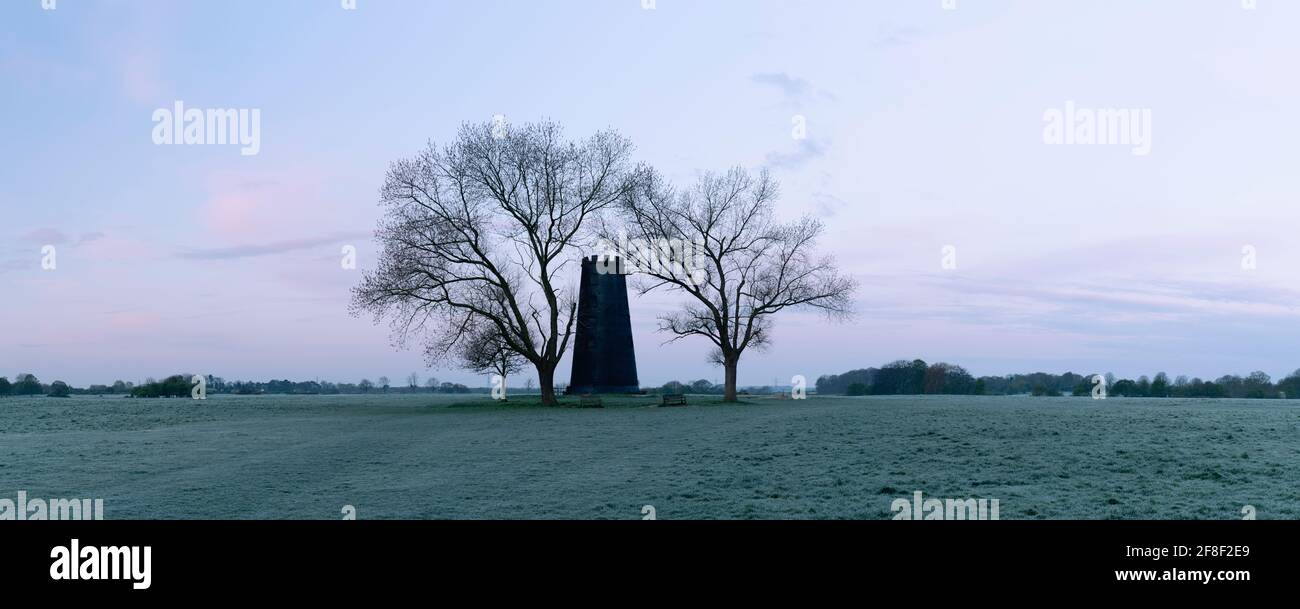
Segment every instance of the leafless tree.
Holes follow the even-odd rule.
[[[413,389],[418,388],[419,384],[419,375],[415,372],[413,372],[408,375],[407,380],[408,388]]]
[[[516,127],[489,123],[463,126],[454,142],[440,149],[432,144],[415,157],[392,163],[380,195],[385,214],[375,235],[383,247],[377,269],[367,272],[353,293],[353,313],[366,312],[389,320],[399,345],[417,334],[426,341],[426,352],[448,356],[475,329],[485,323],[494,326],[504,345],[536,367],[544,405],[555,405],[554,372],[573,335],[576,304],[574,283],[562,281],[564,268],[582,255],[591,218],[632,191],[633,185],[647,176],[649,171],[630,162],[631,142],[613,131],[603,131],[582,142],[564,141],[561,126],[550,121]]]
[[[714,344],[710,360],[725,368],[725,401],[736,401],[737,364],[747,348],[763,349],[770,341],[773,315],[789,308],[817,309],[836,321],[852,315],[852,299],[857,287],[854,280],[839,273],[832,258],[813,251],[824,226],[809,216],[787,224],[776,221],[773,206],[778,197],[778,186],[765,170],[756,176],[738,167],[723,174],[705,173],[691,189],[678,192],[660,176],[652,174],[621,200],[622,222],[603,225],[601,231],[605,247],[621,255],[637,275],[633,282],[641,294],[664,287],[690,296],[680,310],[660,317],[659,329],[672,335],[670,342],[689,336],[703,336]]]
[[[527,361],[519,354],[508,347],[494,325],[485,324],[460,341],[458,352],[459,363],[462,367],[480,373],[488,373],[500,375],[504,379],[522,370]]]

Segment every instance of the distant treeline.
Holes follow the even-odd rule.
[[[487,393],[488,388],[471,388],[460,383],[438,382],[431,377],[423,386],[412,385],[393,387],[384,376],[377,383],[364,378],[357,383],[335,383],[324,381],[306,381],[296,382],[287,380],[253,381],[231,381],[208,375],[205,389],[208,394],[235,394],[244,395],[267,394],[300,394],[305,395],[328,394],[409,393],[450,393],[454,394]],[[34,374],[22,373],[12,382],[6,377],[0,377],[0,397],[11,396],[48,395],[54,397],[66,397],[70,395],[119,395],[135,397],[190,397],[194,386],[192,374],[178,374],[169,376],[160,381],[150,378],[138,385],[131,382],[119,380],[110,385],[94,384],[84,388],[72,387],[62,381],[55,381],[47,385],[40,382]]]
[[[363,379],[356,383],[335,383],[327,381],[308,381],[272,380],[264,382],[254,381],[227,381],[219,377],[209,376],[207,386],[208,393],[224,393],[244,395],[261,394],[300,394],[304,395],[323,394],[413,393],[449,393],[460,394],[489,392],[488,388],[471,388],[460,383],[440,382],[431,377],[422,387],[417,383],[400,386],[392,386],[386,377],[380,377],[376,383],[368,379]]]
[[[72,391],[70,387],[62,381],[55,381],[48,385],[42,384],[34,375],[27,373],[22,373],[16,376],[16,380],[12,382],[6,377],[0,377],[0,397],[8,395],[24,396],[29,395],[49,395],[53,397],[67,397]]]
[[[900,360],[881,366],[822,376],[815,381],[818,395],[903,395],[922,394],[983,395],[1088,396],[1094,389],[1093,375],[1037,373],[974,377],[961,366],[945,363],[928,364],[919,360]],[[1111,373],[1104,374],[1107,395],[1121,397],[1256,398],[1300,399],[1300,369],[1274,384],[1265,372],[1257,371],[1246,376],[1226,375],[1211,381],[1180,376],[1172,380],[1163,372],[1134,379],[1118,379]],[[325,381],[231,381],[209,375],[205,377],[207,394],[259,395],[264,394],[326,395],[334,394],[411,393],[471,394],[489,393],[491,389],[429,379],[421,386],[410,376],[405,386],[392,386],[385,376],[374,382],[364,378],[357,383],[336,383]],[[84,388],[72,387],[60,380],[45,385],[30,373],[18,374],[13,381],[0,376],[0,397],[42,395],[65,397],[72,395],[119,395],[135,397],[189,397],[194,387],[191,374],[171,375],[158,382],[151,377],[139,385],[119,380],[109,385],[94,384]],[[723,386],[704,379],[688,382],[671,381],[662,386],[646,388],[646,393],[683,394],[722,394]],[[767,394],[785,387],[745,387],[744,394]],[[534,393],[532,380],[523,388],[507,388],[510,393]]]
[[[659,387],[642,388],[647,394],[688,394],[723,395],[725,391],[725,385],[717,384],[705,379],[693,381],[671,381]],[[775,391],[788,389],[784,387],[760,386],[751,386],[747,387],[738,387],[738,393],[752,395],[762,395],[774,393]]]
[[[960,366],[946,363],[929,364],[919,359],[896,361],[883,366],[849,371],[842,374],[822,376],[815,382],[818,394],[845,395],[901,395],[916,394],[1005,395],[1027,394],[1039,396],[1091,395],[1095,384],[1092,379],[1097,373],[1083,375],[1067,372],[1063,374],[1037,373],[974,377]],[[1123,397],[1300,398],[1300,369],[1275,384],[1267,373],[1257,371],[1245,377],[1226,375],[1212,381],[1180,376],[1171,381],[1166,373],[1160,371],[1152,379],[1144,375],[1136,379],[1118,379],[1111,373],[1104,374],[1107,395]]]
[[[264,394],[303,395],[364,394],[377,393],[408,394],[438,393],[443,394],[477,394],[490,393],[491,389],[486,387],[469,387],[461,383],[441,382],[431,377],[422,384],[416,383],[413,375],[407,378],[406,385],[393,386],[385,376],[375,381],[363,379],[356,383],[336,383],[325,381],[296,381],[284,380],[254,381],[227,380],[221,377],[206,375],[205,390],[209,394],[258,395]],[[134,397],[190,397],[195,385],[192,374],[175,374],[160,380],[149,378],[138,385],[131,382],[118,380],[109,385],[93,384],[84,388],[71,387],[59,380],[49,385],[41,384],[33,374],[18,374],[19,381],[13,384],[6,378],[0,376],[0,395],[51,395],[64,398],[69,395],[120,395]],[[646,388],[646,393],[691,394],[723,394],[725,386],[703,379],[689,382],[670,381],[662,386]],[[507,387],[510,394],[528,394],[538,391],[530,378],[524,388]],[[774,391],[773,387],[745,387],[742,392],[748,394],[766,394]],[[565,390],[565,384],[556,384],[557,392]]]

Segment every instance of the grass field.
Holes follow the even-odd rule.
[[[213,396],[208,399],[0,398],[0,499],[24,490],[32,497],[104,498],[106,518],[340,519],[342,505],[355,505],[358,518],[640,518],[642,505],[654,505],[658,518],[890,518],[890,501],[919,490],[935,498],[997,498],[1002,518],[1085,518],[1240,519],[1242,505],[1254,505],[1260,519],[1300,517],[1300,408],[1287,401],[902,396],[865,398],[816,397],[800,401],[752,398],[744,405],[720,405],[712,398],[692,396],[686,408],[651,408],[657,397],[605,399],[606,409],[538,408],[521,399],[500,406],[483,397],[375,396]]]

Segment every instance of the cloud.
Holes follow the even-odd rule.
[[[834,216],[840,208],[847,206],[847,202],[831,194],[824,192],[815,192],[810,195],[819,214],[827,217]]]
[[[758,73],[751,75],[751,80],[757,83],[769,85],[773,86],[781,90],[783,94],[789,97],[800,97],[812,89],[811,84],[806,80],[781,72],[774,72],[772,73]]]
[[[269,179],[248,179],[238,183],[237,186],[240,190],[247,191],[255,191],[278,186],[281,183],[277,180]]]
[[[832,93],[818,89],[805,79],[781,72],[752,73],[750,80],[756,83],[773,87],[779,91],[788,103],[802,103],[807,101],[815,95],[832,101],[836,98]]]
[[[775,151],[767,153],[764,163],[769,167],[775,169],[796,169],[810,161],[824,156],[829,147],[818,139],[809,138],[798,141],[795,150],[786,152]]]
[[[15,259],[11,260],[0,261],[0,273],[6,273],[4,272],[27,270],[33,268],[37,268],[37,263]]]
[[[201,245],[254,245],[317,238],[322,235],[350,231],[355,224],[349,223],[345,204],[339,202],[338,198],[322,191],[322,186],[330,179],[310,169],[281,169],[274,174],[221,171],[210,174],[205,178],[210,195],[197,212],[201,232],[195,243]]]
[[[0,72],[12,87],[32,92],[48,92],[60,89],[79,87],[94,83],[94,72],[81,66],[76,66],[24,49],[11,48],[4,57],[0,57]]]
[[[164,87],[161,76],[161,58],[157,52],[150,49],[142,49],[136,48],[127,53],[118,66],[120,83],[123,94],[133,102],[158,104],[163,97]]]
[[[122,331],[146,331],[156,329],[163,319],[160,314],[153,312],[117,312],[109,315],[106,323],[111,329]]]
[[[79,245],[99,240],[105,237],[104,232],[94,231],[93,232],[85,233],[81,235],[77,243]]]
[[[166,247],[155,241],[135,236],[132,231],[115,231],[108,233],[93,232],[81,236],[77,246],[78,255],[87,260],[93,260],[120,268],[122,263],[138,264],[143,262],[160,259],[166,256]]]
[[[289,240],[262,244],[244,245],[221,248],[197,249],[181,251],[176,253],[176,257],[185,259],[212,260],[234,259],[265,256],[315,248],[327,245],[341,245],[349,241],[368,237],[369,233],[357,232],[317,238]]]
[[[894,288],[912,295],[905,299],[882,299],[874,308],[883,313],[890,311],[904,318],[940,319],[993,324],[1016,323],[1056,329],[1086,327],[1099,333],[1129,325],[1168,322],[1190,323],[1211,318],[1261,322],[1267,319],[1300,317],[1300,291],[1235,283],[1119,278],[1103,281],[1049,281],[1039,285],[1027,285],[1021,277],[969,277],[930,274],[915,277],[876,277],[870,280],[875,285],[894,284]]]
[[[882,26],[879,30],[873,44],[876,48],[890,48],[906,46],[912,44],[924,34],[921,30],[913,26],[887,27]]]
[[[109,62],[110,73],[115,79],[120,95],[132,102],[154,107],[169,105],[173,99],[172,87],[164,76],[168,71],[164,62],[168,55],[166,49],[172,42],[171,37],[181,18],[177,13],[182,10],[177,3],[156,3],[146,7],[124,3],[121,17],[128,26],[98,40],[99,51]]]
[[[30,231],[23,236],[24,240],[35,243],[59,245],[67,242],[68,238],[65,234],[58,230],[53,228],[41,228]]]

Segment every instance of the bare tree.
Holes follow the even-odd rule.
[[[380,376],[378,380],[378,385],[382,388],[383,392],[387,393],[390,385],[390,381],[388,377],[384,376]]]
[[[439,380],[435,377],[431,376],[426,380],[425,385],[431,392],[435,392],[439,386]]]
[[[816,309],[837,320],[851,316],[856,281],[839,273],[832,258],[813,251],[824,226],[819,221],[806,216],[789,224],[776,221],[773,207],[778,195],[778,186],[765,170],[756,176],[738,167],[723,174],[704,174],[691,189],[678,192],[657,175],[650,175],[622,200],[623,224],[602,226],[605,247],[622,256],[631,270],[639,274],[633,282],[642,295],[662,286],[690,296],[680,310],[660,317],[659,329],[674,336],[669,342],[688,336],[704,336],[715,345],[709,360],[725,368],[725,401],[736,401],[737,364],[747,348],[763,349],[770,341],[773,315],[789,308]]]
[[[574,285],[561,282],[561,273],[586,243],[585,225],[603,209],[625,196],[649,171],[630,162],[631,142],[613,131],[603,131],[582,142],[564,141],[561,126],[550,121],[516,127],[490,124],[463,125],[455,142],[440,149],[431,144],[416,157],[392,163],[380,196],[386,212],[375,234],[383,247],[377,269],[366,274],[353,293],[353,314],[366,310],[378,319],[388,318],[399,346],[415,334],[426,340],[426,352],[450,355],[471,330],[485,323],[495,326],[505,346],[536,367],[544,405],[555,405],[554,372],[572,337],[576,305]]]
[[[501,337],[495,326],[486,325],[475,330],[460,342],[458,355],[460,364],[465,368],[480,373],[489,373],[501,375],[503,384],[505,378],[522,370],[527,361],[519,354],[509,348]]]
[[[419,387],[419,375],[415,372],[413,372],[408,375],[407,380],[407,384],[409,389],[415,389]]]

